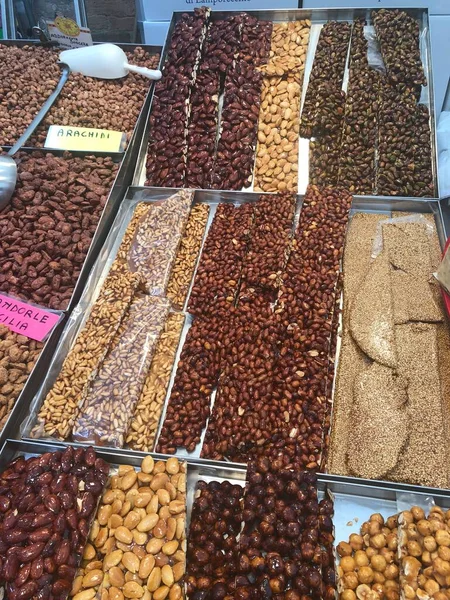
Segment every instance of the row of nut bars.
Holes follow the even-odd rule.
[[[275,192],[283,191],[298,192],[298,173],[300,105],[304,72],[311,24],[309,19],[286,23],[274,24],[272,34],[269,63],[261,69],[264,75],[262,88],[258,130],[258,141],[255,165],[255,191]]]
[[[351,25],[346,22],[328,22],[322,28],[317,46],[301,116],[300,135],[305,138],[316,138],[310,144],[310,177],[310,183],[336,185],[338,177],[339,159],[339,145],[343,122],[345,98],[342,87],[351,32]]]
[[[316,474],[283,468],[283,464],[273,463],[264,457],[249,464],[245,489],[239,485],[228,482],[199,482],[193,506],[190,522],[186,585],[188,598],[238,598],[242,600],[260,600],[264,598],[299,600],[305,597],[313,599],[332,600],[336,594],[333,546],[333,502],[328,498],[318,501]]]
[[[186,220],[181,214],[190,208],[180,196],[185,195],[184,190],[160,204],[138,204],[121,243],[115,260],[86,322],[64,362],[55,383],[48,393],[39,412],[32,435],[65,439],[71,438],[85,442],[91,440],[98,444],[122,447],[125,442],[134,449],[149,451],[153,449],[155,435],[184,321],[183,313],[169,312],[169,305],[182,310],[200,249],[209,212],[208,205],[194,205]],[[158,268],[147,274],[145,267],[137,273],[129,272],[128,261],[131,256],[136,260],[147,252],[152,256],[151,263]],[[158,253],[154,256],[152,240],[143,241],[143,233],[151,229]],[[162,288],[168,297],[148,296],[143,292]],[[182,238],[174,256],[174,238]],[[166,262],[157,259],[163,246]],[[177,223],[172,222],[174,213],[178,215]],[[167,234],[169,225],[171,233],[169,241]]]
[[[147,163],[147,184],[159,186],[229,189],[239,189],[250,184],[255,150],[261,86],[261,76],[255,67],[267,61],[272,24],[258,20],[244,13],[222,21],[208,23],[209,9],[196,9],[193,15],[184,14],[175,27],[163,71],[163,79],[156,85],[150,124],[150,134]],[[223,92],[224,98],[219,130],[219,97]]]
[[[385,44],[381,44],[384,59],[387,66],[387,76],[383,75],[369,67],[367,59],[367,42],[364,35],[364,22],[356,21],[353,27],[350,55],[350,72],[345,107],[344,124],[340,146],[339,174],[338,183],[354,193],[366,194],[375,192],[382,195],[433,196],[429,111],[425,105],[417,104],[417,82],[424,81],[418,42],[419,35],[418,24],[401,10],[398,15],[405,19],[411,30],[409,35],[415,39],[416,51],[410,49],[405,53],[416,66],[411,68],[411,73],[415,73],[412,80],[405,79],[401,81],[395,71],[392,55],[396,50]],[[378,39],[384,39],[384,27],[380,20],[380,11],[374,19]],[[403,45],[398,45],[397,52],[403,56]],[[386,28],[391,32],[390,20]],[[375,165],[375,152],[379,154]]]
[[[310,182],[322,185],[340,185],[357,194],[369,194],[415,196],[433,196],[429,112],[426,106],[417,103],[420,92],[420,83],[425,83],[419,48],[419,30],[417,22],[402,11],[378,11],[374,17],[375,27],[388,73],[383,74],[370,67],[367,58],[367,41],[364,35],[364,21],[356,20],[353,25],[349,58],[349,81],[346,95],[342,90],[344,37],[341,44],[334,27],[339,26],[343,33],[345,24],[328,24],[324,26],[319,41],[311,77],[302,113],[300,132],[303,137],[317,137],[310,144]],[[323,66],[328,60],[331,46],[327,34],[331,34],[332,43],[342,50],[335,59],[336,72],[341,75],[335,79],[322,80]],[[392,45],[393,31],[397,26],[405,35],[405,44]],[[408,66],[406,70],[397,66],[399,62]],[[331,30],[325,34],[327,26]]]
[[[205,457],[216,459],[228,458],[238,462],[247,462],[252,456],[267,455],[274,459],[282,455],[286,463],[302,468],[317,468],[321,460],[329,419],[332,366],[330,352],[335,344],[337,320],[332,321],[335,310],[340,262],[351,200],[346,192],[310,186],[307,191],[296,233],[291,237],[294,199],[288,195],[273,197],[271,204],[265,196],[253,207],[246,204],[239,207],[220,204],[207,237],[189,302],[189,310],[195,317],[182,351],[157,447],[158,452],[172,453],[182,447],[193,452],[210,417],[201,454]],[[216,392],[213,410],[209,408],[214,387]]]

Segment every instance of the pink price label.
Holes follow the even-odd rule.
[[[0,323],[6,326],[11,330],[17,333],[41,342],[58,322],[60,318],[60,314],[36,307],[4,295],[0,294]]]

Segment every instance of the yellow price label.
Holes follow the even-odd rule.
[[[125,149],[126,137],[125,133],[116,131],[90,128],[53,125],[49,127],[45,144],[46,148],[58,149],[72,151],[105,152],[121,152]]]

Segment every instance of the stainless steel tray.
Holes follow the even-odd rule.
[[[106,202],[93,237],[80,274],[65,312],[70,313],[79,301],[90,271],[111,227],[126,190],[131,183],[140,143],[147,118],[152,97],[153,86],[150,86],[136,123],[131,139],[124,153],[84,152],[72,151],[71,155],[81,157],[86,155],[105,156],[111,156],[115,162],[120,162],[120,166]],[[136,44],[118,44],[125,50],[132,50],[138,46],[142,47],[152,54],[161,54],[161,47]],[[38,43],[31,40],[2,40],[0,44],[22,46]],[[21,150],[28,151],[36,150],[53,153],[59,157],[64,153],[60,150],[52,150],[44,148],[25,147]],[[10,148],[5,145],[5,149]]]
[[[39,407],[53,383],[69,350],[82,326],[115,256],[135,205],[142,201],[153,202],[169,196],[175,191],[167,188],[130,188],[122,205],[106,242],[96,262],[80,302],[68,321],[53,359],[42,382],[38,382],[34,390],[17,409],[17,420],[11,423],[7,433],[10,437],[30,439],[29,434]],[[434,214],[438,236],[442,247],[447,237],[447,228],[450,223],[450,210],[446,207],[441,207],[441,202],[434,200],[419,200],[415,199],[401,200],[391,198],[371,197],[357,197],[353,203],[352,212],[370,212],[389,215],[394,211],[401,211]],[[207,228],[209,228],[218,203],[223,202],[238,204],[256,201],[259,195],[254,193],[207,191],[196,191],[193,203],[207,203],[211,208]],[[158,430],[158,437],[163,422],[167,405],[184,341],[192,322],[192,317],[188,314],[182,333]],[[199,444],[192,454],[180,449],[177,453],[178,457],[218,466],[240,468],[237,464],[224,461],[216,462],[199,458],[201,448]],[[298,220],[304,196],[297,195],[296,221]],[[336,365],[339,358],[337,354]]]
[[[124,151],[116,154],[124,156],[124,163],[126,160],[132,170],[136,160],[140,145],[140,141],[144,131],[145,125],[147,121],[153,91],[154,81],[150,85],[136,122],[132,135]],[[141,47],[152,55],[160,54],[160,59],[158,69],[161,64],[161,59],[162,47],[142,44],[122,43],[118,43],[117,45],[125,51],[132,51],[137,47]],[[1,45],[22,47],[28,45],[42,45],[34,40],[0,40]],[[27,146],[26,149],[31,148],[35,149],[48,150],[43,148],[37,148],[33,146]],[[95,155],[109,155],[106,153],[100,152]],[[7,150],[11,146],[2,146]],[[130,182],[126,184],[130,186],[131,178]]]
[[[370,9],[335,8],[331,9],[267,10],[250,10],[244,11],[262,20],[267,20],[275,23],[305,19],[311,20],[311,34],[306,59],[304,79],[302,93],[302,106],[304,99],[311,70],[320,30],[324,23],[331,20],[352,22],[358,18],[364,18],[369,25],[371,21],[371,12],[375,7]],[[436,123],[434,108],[434,96],[430,28],[427,8],[402,9],[417,20],[420,25],[420,46],[421,56],[428,85],[422,89],[421,102],[428,107],[430,115],[431,145],[433,179],[435,190],[435,197],[439,198],[437,168]],[[140,146],[132,186],[144,186],[146,178],[146,162],[150,125],[147,119]],[[299,152],[299,172],[298,190],[300,194],[305,193],[309,178],[309,140],[300,137]],[[161,58],[161,66],[166,58],[171,38],[175,25],[181,19],[182,12],[175,12],[172,17]],[[213,10],[210,17],[212,21],[229,18],[234,14],[238,14],[243,11],[217,11]],[[348,60],[344,75],[343,89],[346,89],[348,78]],[[242,191],[253,192],[253,180],[251,186]]]
[[[96,153],[75,151],[70,153],[75,157],[83,157],[91,155],[100,156],[110,156],[115,163],[120,163],[115,179],[112,185],[99,220],[88,251],[68,305],[64,312],[70,313],[79,301],[81,295],[87,280],[88,276],[97,256],[105,241],[107,235],[116,215],[121,202],[124,197],[132,175],[132,154],[130,148],[130,153],[126,152],[125,155],[118,153]],[[30,152],[37,151],[54,154],[56,156],[62,156],[65,152],[61,150],[49,150],[38,148],[24,148],[20,151]]]
[[[416,505],[430,506],[433,502],[444,509],[450,508],[450,490],[409,486],[404,484],[393,484],[327,475],[318,475],[319,498],[327,491],[332,493],[335,503],[335,513],[334,520],[336,545],[343,540],[347,541],[350,533],[359,533],[360,526],[371,514],[379,512],[385,517],[395,514],[409,506]],[[189,524],[196,485],[200,481],[229,481],[235,484],[245,486],[246,471],[245,467],[233,465],[225,465],[214,463],[207,464],[187,458],[187,524]],[[0,471],[4,469],[9,462],[19,455],[30,457],[50,451],[56,451],[64,448],[65,444],[6,440],[0,451]],[[137,452],[96,448],[96,453],[113,467],[122,464],[128,464],[138,467],[145,454]],[[155,460],[165,460],[168,456],[151,453]]]

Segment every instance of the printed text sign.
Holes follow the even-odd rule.
[[[0,323],[6,326],[12,331],[41,342],[58,322],[60,318],[60,314],[52,312],[39,308],[4,295],[0,294]]]

